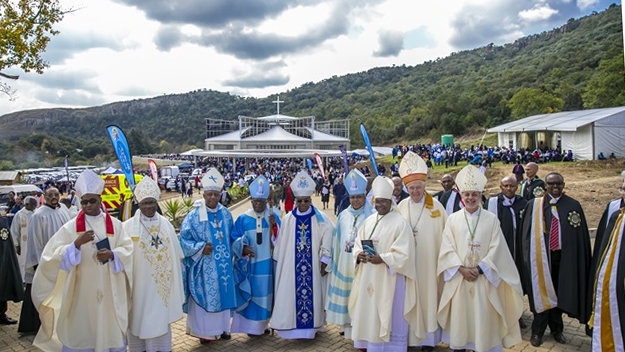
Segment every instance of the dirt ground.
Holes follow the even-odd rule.
[[[565,192],[580,202],[585,213],[589,228],[597,227],[604,209],[609,201],[621,197],[618,189],[622,184],[621,172],[625,169],[625,158],[614,161],[584,161],[569,163],[556,162],[539,164],[538,176],[543,180],[549,172],[558,172],[563,175],[565,182]],[[493,195],[499,192],[499,181],[506,176],[511,175],[513,164],[504,165],[497,161],[492,168],[488,168],[486,174],[488,181],[485,192],[489,195]],[[434,166],[431,178],[427,182],[428,189],[442,189],[438,181],[446,172],[452,170],[452,175],[458,172],[460,168],[467,165],[463,163],[456,168],[446,170],[444,166]]]

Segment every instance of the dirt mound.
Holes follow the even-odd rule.
[[[559,162],[539,164],[538,176],[543,179],[549,172],[558,172],[563,175],[565,182],[565,192],[570,196],[578,200],[582,205],[589,227],[597,227],[602,214],[608,202],[621,196],[618,189],[622,184],[621,172],[625,169],[625,159],[616,159],[618,160],[600,161]],[[499,183],[502,178],[512,174],[513,164],[505,165],[497,161],[492,168],[488,168],[486,174],[488,181],[485,191],[488,195],[493,195],[499,192]],[[434,166],[431,178],[427,182],[428,189],[442,189],[438,181],[446,172],[454,175],[467,164],[463,162],[456,167],[446,169],[445,166]]]

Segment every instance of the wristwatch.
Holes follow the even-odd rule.
[[[478,264],[477,268],[480,275],[484,274],[484,273],[480,266]]]

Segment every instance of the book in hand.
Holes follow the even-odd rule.
[[[375,251],[373,243],[373,240],[361,240],[361,245],[362,243],[363,250],[367,255],[371,255],[372,256],[376,254]]]
[[[102,249],[106,249],[111,250],[111,249],[108,237],[105,237],[105,238],[95,243],[98,250]],[[111,260],[109,259],[102,262],[100,263],[104,264]]]

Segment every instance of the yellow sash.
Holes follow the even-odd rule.
[[[546,244],[544,238],[545,233],[544,212],[543,206],[545,197],[533,199],[532,224],[530,236],[530,267],[532,290],[535,312],[540,313],[556,307],[557,305],[557,296],[553,284],[551,276]]]

